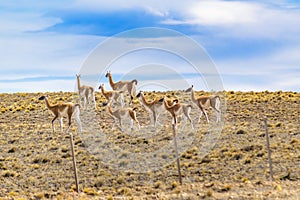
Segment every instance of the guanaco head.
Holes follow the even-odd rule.
[[[77,79],[81,78],[80,77],[80,74],[76,74]]]
[[[163,98],[159,99],[159,102],[164,103],[162,102],[167,103],[168,106],[172,106],[180,102],[179,101],[178,99],[172,99],[174,100],[168,99],[167,100],[164,96]]]
[[[159,98],[159,102],[162,102],[160,103],[164,102],[165,97],[164,97],[160,99]]]
[[[40,96],[38,100],[44,100],[48,97],[45,96],[41,96],[41,98]]]
[[[191,92],[193,89],[193,84],[191,87],[185,90],[185,92]]]
[[[136,96],[136,98],[138,98],[142,96],[142,91],[140,91]]]
[[[74,105],[75,107],[78,106],[80,110],[82,107],[79,103],[75,103]]]
[[[98,89],[100,89],[104,88],[104,84],[101,84]]]
[[[138,81],[135,79],[131,81],[131,82],[136,84],[137,86]]]
[[[108,70],[105,76],[106,78],[110,76],[111,74],[110,70],[109,72]]]

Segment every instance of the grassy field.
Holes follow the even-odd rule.
[[[300,93],[292,92],[235,92],[229,91],[223,93],[222,103],[227,107],[223,110],[224,126],[213,148],[204,155],[201,151],[203,140],[209,133],[210,127],[203,116],[199,125],[194,119],[196,130],[191,130],[189,122],[183,129],[179,123],[178,128],[182,134],[178,139],[193,135],[194,139],[180,156],[183,185],[178,184],[176,162],[168,162],[174,157],[167,153],[160,152],[156,155],[166,161],[156,170],[141,173],[135,170],[125,170],[131,167],[130,152],[142,155],[157,150],[173,141],[169,114],[165,113],[160,116],[159,131],[154,131],[149,120],[149,116],[145,109],[135,100],[132,106],[137,107],[137,117],[142,127],[143,134],[139,136],[139,131],[135,128],[132,133],[122,132],[117,129],[111,130],[113,120],[106,114],[106,108],[101,105],[105,101],[100,93],[96,93],[97,103],[97,112],[89,108],[81,111],[84,131],[80,134],[76,133],[76,123],[73,124],[71,130],[74,134],[75,152],[79,177],[80,193],[74,192],[75,188],[69,138],[69,134],[60,133],[58,122],[55,123],[56,132],[52,133],[51,122],[52,116],[46,107],[44,101],[37,101],[43,93],[26,93],[0,94],[1,101],[0,140],[1,147],[0,160],[0,199],[41,199],[45,198],[62,199],[206,199],[300,199],[300,98]],[[263,117],[267,115],[275,181],[270,183]],[[114,146],[117,157],[111,160],[105,160],[111,148],[89,131],[99,128],[107,137],[107,141]],[[180,101],[189,102],[189,94],[180,91],[166,93],[146,93],[147,98],[152,99],[156,96],[178,97]],[[75,102],[77,97],[75,93],[48,93],[51,102],[64,101],[70,101]],[[90,146],[91,139],[86,141],[87,137],[92,137],[98,146]],[[196,118],[198,111],[195,107],[192,111],[192,119]],[[209,114],[210,119],[214,122],[214,113],[210,109]],[[63,121],[66,129],[67,120]],[[204,93],[198,91],[197,96]]]

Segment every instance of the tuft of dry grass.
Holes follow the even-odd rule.
[[[94,196],[98,195],[98,192],[93,188],[84,188],[83,191],[85,193],[88,195],[90,195]]]

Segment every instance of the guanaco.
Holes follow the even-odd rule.
[[[161,101],[163,101],[165,108],[171,115],[172,117],[172,124],[176,125],[177,123],[177,117],[182,114],[183,114],[185,123],[183,126],[186,124],[186,120],[187,118],[190,122],[192,129],[194,129],[192,120],[191,119],[190,114],[192,106],[193,105],[181,103],[179,103],[178,99],[173,105],[169,105],[167,100],[165,98]]]
[[[103,95],[106,99],[107,100],[106,104],[110,103],[111,101],[118,102],[120,103],[123,108],[124,104],[123,91],[114,91],[116,90],[110,91],[106,91],[104,88],[104,84],[101,84],[99,87],[99,88],[101,91]]]
[[[63,117],[68,117],[68,127],[66,131],[67,132],[68,132],[71,125],[71,119],[73,115],[79,127],[79,132],[82,132],[82,128],[80,118],[80,104],[74,104],[70,102],[64,103],[65,102],[60,102],[52,105],[49,101],[47,96],[42,96],[38,99],[41,100],[45,100],[46,105],[49,110],[51,111],[54,116],[54,117],[51,122],[52,124],[52,129],[54,134],[55,130],[54,125],[54,120],[59,119],[60,127],[62,133],[63,131],[62,125],[63,123]]]
[[[84,108],[87,108],[87,104],[89,103],[89,97],[90,95],[94,104],[94,108],[96,109],[96,105],[95,96],[94,92],[95,92],[93,87],[84,85],[81,85],[81,80],[79,79],[81,79],[80,75],[76,75],[77,79],[77,84],[79,96],[79,98],[80,102],[83,97],[84,103]]]
[[[163,98],[159,99],[158,98],[152,101],[150,101],[146,100],[146,99],[143,92],[140,91],[136,97],[140,99],[140,103],[142,104],[149,113],[150,114],[150,118],[151,120],[151,115],[153,116],[153,120],[154,126],[156,129],[157,120],[160,113],[165,110],[164,108],[163,101],[162,103]],[[173,100],[168,99],[167,101],[168,105],[173,105],[174,101],[177,101],[175,100],[171,101]]]
[[[210,108],[210,107],[214,109],[216,111],[217,117],[216,122],[220,122],[221,118],[220,103],[220,97],[216,95],[206,96],[201,96],[197,98],[195,97],[194,86],[192,85],[191,87],[186,90],[186,92],[191,92],[191,100],[193,104],[197,106],[200,110],[198,121],[199,124],[203,112],[204,114],[206,119],[209,124],[209,118],[208,118],[206,110]]]
[[[112,129],[113,129],[115,125],[119,122],[119,128],[122,132],[123,130],[122,125],[122,121],[126,119],[130,119],[130,127],[132,131],[133,129],[133,121],[135,121],[138,127],[138,129],[140,129],[140,125],[138,119],[137,121],[136,113],[136,109],[138,108],[129,108],[131,107],[123,108],[119,108],[115,110],[112,109],[112,105],[111,101],[108,105],[108,112],[114,120],[114,124],[112,125]],[[107,104],[105,103],[102,105],[106,106]]]
[[[132,101],[134,96],[136,96],[136,86],[138,82],[136,79],[129,81],[122,81],[114,82],[112,76],[111,72],[109,71],[108,70],[105,76],[105,77],[109,79],[109,81],[110,85],[113,90],[117,90],[126,92],[127,91],[131,97],[130,102]]]

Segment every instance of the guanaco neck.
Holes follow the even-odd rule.
[[[167,110],[169,110],[174,106],[169,106],[166,100],[163,101],[163,102]]]
[[[81,77],[77,76],[77,81],[78,91],[80,91],[81,86],[80,82],[80,78]]]
[[[113,111],[110,103],[108,106],[108,112],[113,116],[114,116]]]
[[[135,120],[136,116],[135,118],[135,114],[134,110],[129,110],[129,114],[132,119]]]
[[[141,98],[142,102],[144,105],[149,107],[151,103],[146,100],[143,93],[139,94],[141,95]]]
[[[101,87],[101,92],[104,94],[106,94],[106,92],[103,85]]]
[[[193,87],[191,90],[191,100],[196,103],[197,101],[195,97],[195,93]]]
[[[182,106],[180,103],[176,103],[171,105],[168,104],[167,100],[164,100],[164,103],[165,107],[169,112],[174,113],[178,111]]]
[[[47,96],[46,98],[45,96],[45,101],[47,108],[51,110],[52,106],[53,107],[48,100]]]
[[[108,74],[109,82],[112,88],[114,88],[115,83],[114,82],[112,78],[112,75],[110,73]]]

